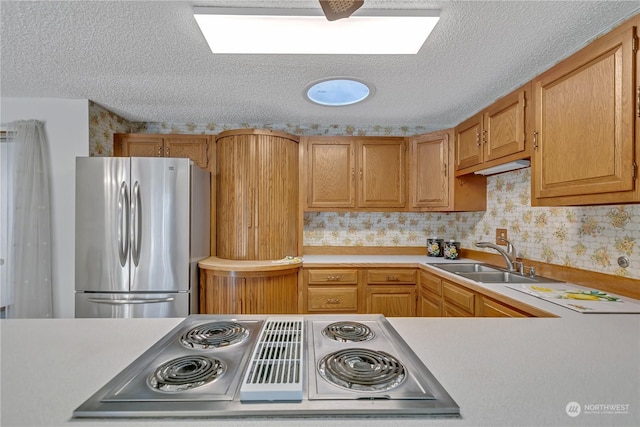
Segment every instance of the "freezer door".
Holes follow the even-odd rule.
[[[129,158],[121,158],[77,157],[76,162],[76,206],[75,229],[75,289],[89,291],[129,291],[129,257],[130,247],[128,237],[130,233]]]
[[[154,318],[177,317],[185,317],[189,315],[189,292],[174,293],[140,294],[86,293],[77,292],[75,298],[75,318]]]
[[[189,291],[189,210],[190,160],[174,158],[135,158],[131,159],[131,273],[130,290],[135,292],[164,291]]]

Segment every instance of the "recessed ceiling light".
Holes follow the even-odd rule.
[[[439,10],[382,10],[360,9],[348,18],[331,21],[327,20],[320,9],[260,9],[238,8],[194,7],[194,16],[213,53],[276,54],[417,54],[439,19]]]
[[[351,105],[365,100],[371,93],[371,88],[364,82],[348,78],[332,78],[313,83],[305,89],[306,97],[311,101],[318,104],[326,106],[342,106]]]

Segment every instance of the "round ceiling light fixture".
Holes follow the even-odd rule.
[[[373,92],[372,86],[362,81],[351,78],[339,77],[334,77],[311,83],[305,90],[305,95],[307,99],[314,103],[326,106],[343,106],[350,105],[361,102],[368,98]]]

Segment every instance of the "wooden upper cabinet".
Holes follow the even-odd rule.
[[[208,164],[208,148],[211,136],[207,135],[186,135],[164,134],[124,134],[114,134],[114,156],[130,157],[169,157],[190,158],[197,165],[203,168],[207,168]]]
[[[173,157],[190,158],[199,166],[203,168],[207,168],[207,153],[210,137],[206,135],[169,135],[164,138],[164,149],[165,157]]]
[[[499,100],[486,109],[483,115],[483,129],[482,134],[484,162],[487,162],[525,151],[525,145],[526,131],[525,127],[526,121],[526,111],[527,99],[530,95],[530,84],[528,84],[525,89],[518,90]]]
[[[531,92],[531,84],[529,83],[515,91],[498,100],[486,109],[461,123],[455,129],[455,139],[456,143],[455,152],[456,175],[458,176],[530,156],[529,146],[527,142],[527,135],[531,127],[530,110],[527,106],[530,102]]]
[[[299,148],[297,138],[286,133],[255,129],[242,129],[223,132],[216,137],[216,255],[221,258],[239,260],[274,260],[298,254],[298,235],[301,235],[299,216],[298,170]]]
[[[398,137],[385,138],[381,137],[307,137],[306,142],[306,210],[340,209],[383,210],[402,210],[406,205],[406,142],[404,138]]]
[[[640,195],[637,165],[640,160],[640,151],[634,135],[634,127],[638,126],[640,107],[636,98],[640,92],[638,85],[640,75],[637,69],[638,53],[637,25],[640,18],[636,17],[584,48],[533,80],[535,99],[535,141],[532,171],[532,205],[576,205],[639,202]]]
[[[455,129],[455,138],[456,144],[455,149],[456,157],[456,170],[468,168],[476,165],[480,165],[483,161],[483,155],[481,139],[482,129],[482,114],[477,114],[458,125]]]
[[[486,177],[480,175],[470,174],[458,177],[454,176],[451,165],[454,161],[454,152],[452,148],[453,130],[449,129],[416,136],[409,139],[410,150],[409,155],[410,161],[409,172],[409,210],[414,211],[479,211],[486,210]]]
[[[340,137],[336,138],[309,138],[307,145],[307,206],[316,208],[331,207],[346,208],[355,207],[355,141],[350,138]]]
[[[410,204],[411,208],[420,208],[439,207],[446,208],[449,204],[449,136],[447,132],[435,132],[410,139],[410,177],[409,184]]]
[[[359,157],[359,176],[357,194],[359,207],[370,208],[387,208],[391,207],[402,208],[406,206],[406,157],[407,145],[403,138],[377,138],[372,140],[358,140],[357,145]]]

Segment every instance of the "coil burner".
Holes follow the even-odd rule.
[[[213,322],[200,325],[193,328],[183,334],[180,339],[181,344],[187,348],[202,349],[216,348],[229,346],[243,342],[249,337],[249,330],[244,326],[236,322],[221,321],[219,322]]]
[[[328,354],[321,359],[318,365],[318,371],[323,378],[340,387],[357,391],[378,392],[390,390],[401,384],[406,377],[404,366],[394,357],[384,352],[360,348],[351,348]]]
[[[350,321],[342,321],[329,324],[322,331],[323,335],[336,341],[345,342],[360,342],[372,340],[374,336],[373,331],[366,325],[358,322]]]
[[[199,387],[209,383],[222,376],[226,368],[223,362],[219,360],[202,356],[185,356],[168,361],[157,368],[148,380],[149,386],[154,389],[167,392],[179,392]]]

